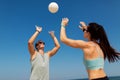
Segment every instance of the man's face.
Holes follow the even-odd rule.
[[[39,42],[37,46],[38,51],[40,49],[44,49],[45,43],[43,42]]]

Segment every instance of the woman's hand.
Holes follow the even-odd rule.
[[[85,22],[80,22],[81,27],[82,26],[86,26]]]
[[[62,18],[61,26],[67,26],[67,25],[69,21],[69,19],[67,18]]]
[[[85,29],[87,29],[87,24],[86,26],[85,22],[80,22],[79,28],[82,30]],[[80,25],[81,25],[81,26],[80,27]]]

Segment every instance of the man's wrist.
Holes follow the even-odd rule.
[[[40,33],[40,31],[36,30],[36,32]]]

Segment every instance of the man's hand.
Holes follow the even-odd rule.
[[[42,31],[42,27],[40,27],[36,25],[35,28],[36,26],[36,31],[41,32]]]
[[[49,33],[51,36],[52,37],[56,36],[54,35],[54,31],[49,31]]]

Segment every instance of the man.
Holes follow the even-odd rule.
[[[39,40],[35,45],[36,51],[34,48],[34,44],[33,44],[35,40],[39,33],[41,33],[42,29],[42,27],[40,27],[36,26],[36,30],[35,32],[31,37],[28,42],[28,49],[30,53],[31,62],[32,66],[30,80],[49,80],[49,58],[56,54],[57,50],[58,51],[60,47],[60,45],[56,37],[55,36],[53,31],[49,32],[49,33],[51,36],[54,42],[55,46],[54,48],[46,53],[45,54],[44,49],[45,43],[43,41]]]

